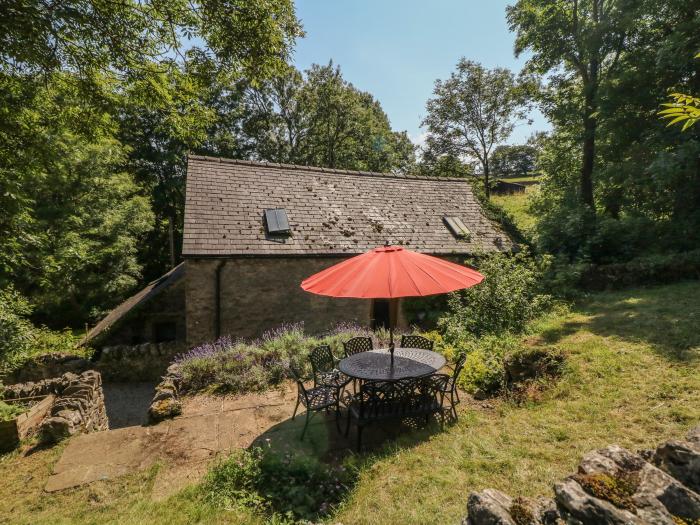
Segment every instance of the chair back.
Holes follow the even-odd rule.
[[[413,408],[419,411],[423,409],[428,409],[435,406],[436,402],[442,407],[443,392],[447,387],[449,377],[443,374],[436,374],[417,378],[413,400]]]
[[[369,351],[373,349],[373,343],[371,337],[366,337],[361,336],[357,337],[354,337],[347,341],[343,343],[345,355],[347,357],[363,352]]]
[[[295,366],[290,363],[289,368],[290,373],[292,377],[296,383],[299,394],[306,399],[307,397],[307,391],[304,382],[303,376],[299,370]]]
[[[335,359],[332,353],[329,345],[320,345],[312,350],[309,355],[309,359],[311,363],[314,379],[315,383],[316,382],[320,374],[331,372],[335,367]]]
[[[452,376],[452,380],[455,385],[461,372],[465,364],[467,356],[465,352],[459,356],[455,362]]]
[[[375,418],[385,416],[397,416],[403,414],[406,409],[414,390],[414,378],[408,378],[395,381],[371,381],[365,382],[360,386],[359,401],[359,410],[361,418]]]
[[[433,341],[422,336],[418,335],[403,335],[401,339],[401,348],[410,348],[428,350],[433,351]]]

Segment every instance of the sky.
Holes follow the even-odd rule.
[[[435,80],[448,78],[460,57],[480,62],[487,67],[506,67],[517,73],[524,63],[524,58],[516,59],[513,52],[514,35],[509,32],[505,16],[505,6],[512,2],[501,0],[295,0],[297,13],[307,35],[297,41],[294,57],[295,66],[302,70],[314,63],[327,64],[330,59],[341,67],[344,78],[360,89],[374,95],[390,118],[393,129],[400,131],[406,130],[414,143],[421,144],[424,138],[420,123],[425,114],[425,103],[430,98]],[[550,129],[546,119],[537,112],[531,115],[533,123],[516,125],[509,143],[522,143],[535,131]]]

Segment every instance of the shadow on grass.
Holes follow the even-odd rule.
[[[549,328],[545,328],[539,335],[542,342],[552,344],[582,329],[603,337],[617,337],[630,342],[649,344],[656,353],[670,360],[687,363],[694,362],[700,359],[700,281],[691,281],[677,284],[621,291],[600,293],[576,306],[573,311],[587,316],[585,320],[577,321],[567,321]]]
[[[367,458],[374,458],[393,453],[398,448],[410,448],[419,444],[427,439],[432,435],[441,431],[439,422],[432,417],[428,423],[411,419],[373,424],[366,427],[362,437],[362,451],[358,455],[356,435],[357,427],[351,423],[348,437],[345,436],[347,413],[342,409],[340,425],[341,432],[337,431],[334,413],[320,413],[313,416],[303,441],[300,438],[304,425],[305,412],[298,415],[294,420],[290,418],[275,425],[256,438],[249,448],[262,447],[281,453],[305,454],[326,463],[338,464],[351,455]]]

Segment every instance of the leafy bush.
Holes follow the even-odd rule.
[[[0,372],[5,373],[16,368],[29,359],[35,356],[55,352],[76,353],[76,341],[70,330],[58,331],[52,331],[45,327],[36,327],[27,318],[32,312],[32,305],[11,287],[0,291]]]
[[[552,304],[552,297],[542,293],[543,270],[527,251],[512,255],[500,253],[486,255],[479,259],[478,269],[485,276],[485,280],[477,286],[451,294],[448,314],[440,320],[439,325],[448,341],[454,342],[459,341],[466,337],[522,331],[529,321],[544,313]]]
[[[14,355],[26,352],[30,349],[35,339],[34,326],[25,318],[31,313],[32,309],[28,301],[12,288],[0,290],[0,360],[5,360]]]
[[[353,469],[328,466],[311,457],[290,453],[282,454],[258,448],[236,452],[211,470],[202,487],[205,499],[212,504],[228,508],[239,506],[251,507],[270,517],[272,522],[295,522],[320,518],[328,514],[342,499],[354,482]]]
[[[519,349],[519,341],[516,337],[508,335],[497,336],[493,335],[488,335],[478,339],[472,339],[469,345],[465,349],[467,353],[464,369],[458,381],[459,386],[469,393],[476,394],[493,394],[505,387],[506,379],[504,364],[507,355]]]
[[[5,421],[9,421],[15,418],[28,410],[27,408],[20,405],[10,404],[0,401],[0,422]]]

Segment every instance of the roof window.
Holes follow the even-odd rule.
[[[453,235],[459,239],[465,240],[469,240],[471,237],[471,232],[468,228],[459,217],[453,216],[444,216],[443,220],[448,229],[452,232]]]
[[[273,235],[287,235],[291,234],[287,213],[285,209],[278,208],[276,209],[265,209],[265,220],[268,234]]]

